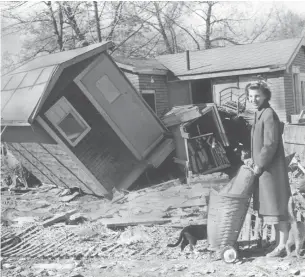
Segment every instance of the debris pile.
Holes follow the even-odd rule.
[[[225,147],[230,146],[227,137],[215,104],[201,104],[199,105],[174,106],[162,119],[164,124],[172,133],[174,137],[176,150],[174,160],[180,167],[182,172],[187,172],[188,179],[193,174],[207,174],[225,169],[226,168],[230,167],[230,162],[227,157]]]

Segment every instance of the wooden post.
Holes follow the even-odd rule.
[[[187,161],[186,162],[186,176],[187,184],[189,185],[191,181],[191,177],[192,173],[190,169],[189,162],[190,162],[189,159],[188,144],[187,140],[188,139],[184,138],[184,142],[186,154]]]

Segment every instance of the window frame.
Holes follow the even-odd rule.
[[[45,114],[47,118],[59,132],[71,146],[75,147],[86,135],[90,132],[91,128],[89,125],[79,113],[67,99],[63,96],[55,103],[55,104],[51,106]],[[59,125],[69,114],[71,114],[77,122],[78,124],[83,125],[85,126],[85,130],[81,133],[79,137],[73,141],[69,138]],[[61,105],[60,105],[63,101],[67,105],[69,109],[68,111],[64,110],[65,115],[61,118],[58,114],[56,114],[60,119],[56,121],[52,114],[56,113],[55,112],[54,110],[59,106],[63,110]]]
[[[143,89],[145,90],[141,90],[141,95],[143,99],[146,103],[151,109],[154,113],[157,113],[157,103],[156,94],[156,90],[150,89]],[[155,109],[154,109],[151,107],[150,106],[143,96],[143,94],[153,94],[154,96],[154,103]]]

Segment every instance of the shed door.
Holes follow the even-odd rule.
[[[94,64],[90,66],[75,79],[75,81],[116,132],[122,140],[138,159],[145,157],[156,144],[162,139],[164,131],[161,125],[157,120],[131,85],[110,58],[103,54]]]

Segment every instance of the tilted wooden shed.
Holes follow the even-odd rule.
[[[77,186],[87,193],[111,197],[113,188],[128,188],[143,172],[149,166],[158,167],[162,162],[175,148],[172,139],[165,137],[167,130],[159,119],[141,97],[106,51],[113,46],[112,42],[106,42],[68,51],[38,57],[2,77],[1,98],[2,118],[1,125],[3,130],[1,138],[14,155],[37,177],[43,182],[59,184],[71,187]]]

